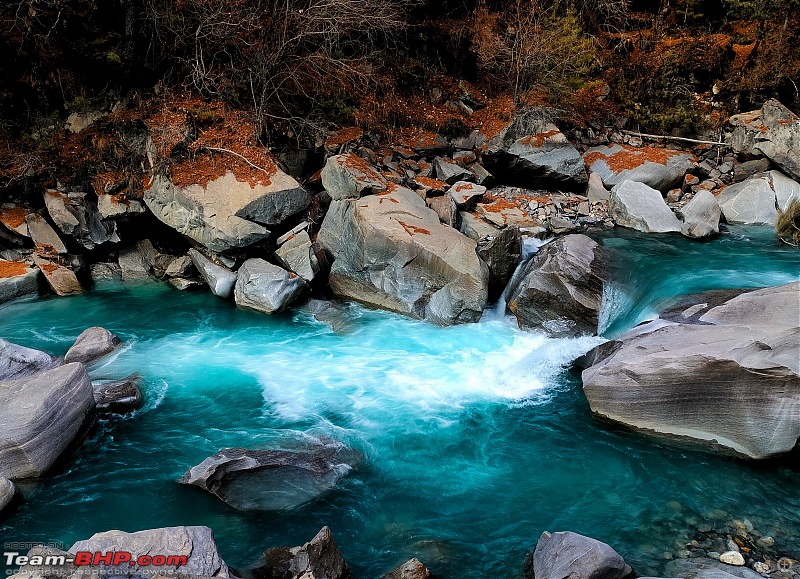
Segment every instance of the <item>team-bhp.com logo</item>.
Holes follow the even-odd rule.
[[[152,567],[177,567],[186,566],[189,557],[185,555],[135,555],[129,552],[123,551],[103,552],[79,551],[73,554],[65,555],[35,555],[31,556],[23,555],[17,552],[4,552],[5,562],[8,567],[28,565],[37,566],[55,566],[74,565],[79,567],[84,566],[95,566],[117,567],[121,566]]]

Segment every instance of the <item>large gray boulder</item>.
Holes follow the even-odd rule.
[[[299,275],[287,271],[260,258],[252,258],[244,262],[237,273],[237,279],[234,289],[234,296],[237,306],[270,314],[283,311],[305,294],[308,290],[308,285]]]
[[[79,363],[71,363],[24,378],[0,382],[0,476],[14,480],[41,476],[49,469],[91,418],[95,407],[91,383],[83,365]]]
[[[321,171],[321,178],[323,186],[332,199],[358,198],[364,195],[378,193],[386,191],[388,183],[385,177],[379,173],[363,159],[353,153],[347,153],[330,157]]]
[[[13,500],[16,494],[16,488],[12,481],[6,478],[0,477],[0,514]]]
[[[144,201],[155,216],[170,227],[196,241],[213,251],[221,251],[248,246],[267,237],[269,233],[267,226],[278,224],[309,206],[311,196],[293,178],[276,169],[268,185],[260,183],[255,186],[237,180],[231,171],[201,186],[196,184],[181,188],[173,184],[167,177],[160,175],[155,177],[151,186],[145,193]]]
[[[532,556],[528,558],[526,576],[537,579],[623,579],[633,575],[632,569],[616,551],[608,545],[595,539],[571,532],[544,532],[538,542]]]
[[[781,286],[743,293],[712,307],[708,306],[707,297],[701,294],[696,305],[688,306],[681,321],[652,325],[653,331],[633,331],[602,347],[603,352],[583,374],[584,391],[594,414],[640,430],[715,443],[740,455],[760,459],[792,451],[800,437],[800,316],[800,281]]]
[[[116,225],[113,221],[107,222],[102,220],[95,204],[88,198],[86,193],[66,193],[53,189],[47,189],[44,194],[45,205],[53,221],[62,232],[78,241],[84,247],[90,250],[101,244],[108,242],[116,243],[120,241],[116,229]]]
[[[761,109],[733,116],[728,120],[729,132],[725,139],[732,147],[735,152],[747,156],[765,156],[777,165],[782,171],[796,180],[800,180],[800,118],[776,100],[772,99],[765,102]]]
[[[196,486],[207,491],[236,509],[248,511],[268,511],[294,508],[319,497],[332,489],[342,477],[349,473],[359,461],[360,457],[356,452],[333,440],[325,440],[317,444],[310,444],[304,448],[285,450],[252,450],[240,448],[223,449],[187,471],[178,481],[183,484]]]
[[[261,556],[257,567],[250,571],[256,579],[349,579],[351,575],[347,565],[332,536],[329,527],[323,527],[320,531],[310,542],[298,547],[281,547],[268,550]]]
[[[733,224],[762,225],[773,225],[777,219],[776,194],[767,175],[760,175],[729,186],[723,189],[716,198],[726,221]]]
[[[38,283],[40,271],[35,267],[19,261],[8,261],[0,259],[0,304],[27,295],[38,293]]]
[[[288,238],[275,253],[277,260],[288,270],[292,271],[308,282],[311,283],[320,271],[321,266],[317,257],[317,251],[308,234],[304,229]]]
[[[151,281],[154,279],[153,274],[153,269],[141,247],[138,244],[124,248],[120,251],[118,259],[122,280],[128,282],[134,282]]]
[[[772,188],[775,192],[778,210],[785,211],[790,203],[795,199],[800,200],[800,183],[790,178],[778,171],[770,171],[766,173]]]
[[[745,566],[733,566],[703,557],[705,558],[676,559],[667,563],[664,571],[671,577],[686,579],[763,579],[762,575]]]
[[[611,189],[627,180],[645,184],[664,193],[679,186],[686,172],[691,169],[696,158],[690,153],[661,148],[637,148],[616,144],[591,148],[584,154],[584,161],[590,172],[599,174],[604,186]]]
[[[518,281],[514,287],[509,288],[507,307],[515,316],[521,329],[542,330],[555,337],[571,337],[598,332],[599,315],[602,303],[604,279],[608,277],[609,258],[607,252],[593,240],[585,235],[575,234],[561,237],[543,246],[523,267],[521,274],[515,277]]]
[[[79,335],[75,342],[66,353],[65,358],[65,363],[75,362],[90,363],[114,351],[122,342],[117,336],[108,330],[99,326],[95,326],[86,329]]]
[[[90,539],[78,541],[70,547],[69,553],[74,554],[80,552],[130,552],[133,563],[142,555],[164,555],[181,558],[185,558],[185,563],[156,566],[141,567],[137,564],[125,566],[125,573],[132,577],[140,577],[155,572],[168,576],[178,575],[210,577],[231,577],[229,568],[220,555],[211,529],[204,526],[183,526],[151,529],[130,533],[114,530],[95,534]],[[97,571],[104,569],[119,570],[118,566],[101,566]]]
[[[59,366],[61,362],[57,359],[44,352],[22,346],[0,339],[0,380],[14,380],[27,377]]]
[[[231,297],[237,278],[237,274],[229,269],[213,262],[197,250],[193,248],[189,250],[189,257],[197,270],[203,279],[208,285],[213,294],[224,299]]]
[[[478,321],[487,302],[488,268],[476,255],[476,243],[456,230],[441,223],[438,217],[413,190],[396,187],[389,192],[353,200],[333,201],[318,234],[318,241],[335,258],[329,280],[335,295],[371,306],[396,312],[442,325]]]
[[[581,155],[558,128],[551,123],[546,123],[538,127],[534,134],[517,136],[513,128],[502,132],[490,142],[483,158],[487,168],[502,181],[529,187],[536,185],[553,186],[568,190],[583,189],[588,181],[586,169]]]
[[[640,182],[626,180],[614,187],[611,192],[609,206],[609,212],[615,224],[647,233],[681,232],[681,223],[667,205],[659,191]]]
[[[683,222],[681,229],[682,234],[691,238],[704,238],[719,233],[719,223],[721,216],[721,211],[716,198],[711,192],[704,190],[700,190],[687,205],[682,208]]]

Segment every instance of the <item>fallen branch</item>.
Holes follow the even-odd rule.
[[[626,135],[637,136],[644,139],[657,140],[671,140],[697,144],[702,144],[726,147],[731,146],[727,143],[723,142],[717,142],[702,140],[680,137],[660,135],[646,134],[633,131],[622,130],[621,133]]]
[[[261,167],[253,163],[248,159],[242,155],[233,151],[228,149],[215,147],[206,146],[202,146],[197,149],[200,150],[205,150],[215,152],[227,153],[235,156],[239,158],[245,162],[250,166],[255,169],[261,171],[267,175],[267,177],[271,177],[272,173]]]

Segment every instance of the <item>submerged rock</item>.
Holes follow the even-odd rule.
[[[103,414],[123,414],[133,412],[142,406],[143,399],[140,387],[141,379],[137,374],[120,380],[99,382],[93,383],[93,395],[97,411]]]
[[[95,326],[86,329],[80,334],[73,345],[68,351],[65,356],[65,362],[80,362],[87,363],[92,362],[114,351],[122,342],[118,337],[108,330],[99,326]]]
[[[597,333],[603,294],[603,281],[607,278],[609,261],[607,251],[586,235],[574,234],[560,237],[542,247],[525,265],[515,287],[509,288],[507,301],[509,310],[514,314],[520,327],[524,329],[540,329],[555,337],[570,337]]]
[[[538,579],[623,579],[633,575],[632,569],[616,551],[608,545],[595,539],[571,532],[558,532],[554,533],[544,532],[541,536],[532,555],[526,562],[526,577]]]
[[[189,256],[195,267],[209,287],[212,293],[218,297],[225,299],[231,297],[237,278],[237,274],[229,269],[213,262],[204,255],[195,249],[189,249]]]
[[[268,550],[264,552],[259,561],[257,567],[250,571],[255,579],[349,579],[351,575],[344,559],[336,544],[328,527],[323,527],[320,531],[310,542],[298,547],[281,547]]]
[[[384,576],[383,579],[428,579],[432,576],[430,571],[426,568],[424,564],[416,558],[412,558],[395,569],[390,573]]]
[[[687,310],[686,322],[655,325],[653,331],[622,336],[612,346],[604,345],[605,355],[598,357],[594,364],[583,372],[584,391],[594,414],[642,430],[715,443],[744,456],[760,459],[792,451],[800,437],[800,311],[800,281],[786,285],[741,293],[698,316]]]
[[[590,172],[598,174],[606,188],[613,188],[627,180],[644,184],[663,193],[680,186],[685,173],[691,169],[696,158],[690,153],[661,148],[638,148],[615,144],[595,147],[588,150],[583,157]]]
[[[89,539],[76,542],[68,551],[72,554],[79,552],[130,552],[135,563],[140,555],[164,555],[176,557],[186,556],[186,564],[141,567],[137,564],[125,566],[125,574],[134,577],[140,577],[155,572],[168,576],[179,575],[209,577],[231,577],[229,568],[220,555],[211,529],[203,526],[182,526],[151,529],[130,533],[114,530],[95,534]],[[101,566],[97,571],[106,569],[110,571],[119,570],[118,566]]]
[[[302,278],[277,266],[258,258],[246,260],[238,271],[236,283],[234,289],[234,295],[237,306],[270,314],[282,311],[287,308],[307,292],[309,286]]]
[[[335,258],[329,279],[334,295],[442,325],[478,321],[487,302],[488,282],[488,268],[477,256],[475,242],[452,228],[441,223],[436,213],[413,191],[398,187],[388,193],[364,197],[357,200],[333,201],[318,236],[319,243]]]
[[[44,352],[22,346],[0,339],[0,380],[14,380],[27,377],[60,366],[61,362],[57,359]]]
[[[647,233],[681,232],[681,223],[667,205],[659,191],[639,182],[627,180],[612,188],[609,206],[609,213],[616,224]]]
[[[0,476],[14,480],[41,476],[51,467],[92,416],[95,408],[91,383],[83,365],[79,363],[72,363],[16,380],[0,382]]]
[[[299,450],[254,450],[235,448],[221,450],[198,465],[190,469],[179,479],[179,483],[196,486],[207,491],[238,510],[261,511],[291,509],[317,498],[332,489],[341,478],[351,471],[360,459],[358,453],[337,442],[331,440]]]

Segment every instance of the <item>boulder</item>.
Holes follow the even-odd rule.
[[[237,306],[267,313],[275,313],[285,309],[307,292],[308,286],[304,280],[296,274],[287,271],[262,259],[253,258],[245,261],[238,271],[237,278],[234,288],[234,296]]]
[[[86,193],[66,193],[53,189],[47,189],[44,194],[45,205],[53,221],[62,233],[75,239],[84,247],[90,250],[101,244],[108,242],[116,243],[120,241],[114,222],[104,222],[101,218],[95,205],[87,197]]]
[[[65,363],[78,362],[87,363],[92,362],[114,351],[122,342],[116,335],[104,328],[98,326],[94,326],[86,329],[79,335],[75,342],[66,353],[65,358]]]
[[[584,391],[594,414],[641,430],[714,443],[740,455],[760,459],[792,451],[800,437],[800,323],[800,281],[786,285],[743,293],[709,309],[706,294],[699,294],[696,306],[682,305],[684,322],[654,325],[652,331],[622,336],[595,359],[594,364],[583,372]]]
[[[188,289],[205,287],[206,283],[201,279],[191,278],[175,277],[168,280],[171,285],[181,291],[188,290]]]
[[[762,225],[773,225],[777,219],[776,193],[767,174],[762,174],[724,188],[717,196],[717,201],[726,221],[733,224]]]
[[[54,547],[40,545],[33,547],[28,551],[27,555],[29,562],[19,568],[17,574],[10,576],[14,579],[52,579],[56,577],[67,579],[71,578],[76,579],[77,572],[79,568],[72,563],[66,563],[66,560],[70,558],[70,554]],[[64,564],[60,563],[64,560]],[[31,561],[35,562],[33,565]]]
[[[123,281],[153,281],[153,276],[152,267],[138,246],[134,245],[126,248],[120,251],[118,261]]]
[[[721,211],[717,200],[711,192],[704,190],[699,190],[691,201],[680,210],[683,216],[683,223],[681,227],[682,234],[691,238],[704,238],[719,233],[719,223],[721,215]]]
[[[435,175],[437,179],[446,183],[452,185],[460,181],[468,181],[474,179],[473,174],[468,170],[455,163],[440,157],[436,157],[433,162],[433,166],[435,171]]]
[[[277,260],[288,270],[292,271],[309,283],[313,281],[321,269],[316,249],[309,236],[306,230],[302,230],[292,236],[283,243],[275,253]]]
[[[12,261],[0,260],[0,304],[23,296],[37,293],[38,289],[39,269],[28,264],[20,261]]]
[[[522,238],[519,228],[515,226],[509,226],[499,231],[496,235],[478,240],[477,247],[477,252],[482,261],[486,263],[489,269],[489,299],[493,301],[499,297],[510,280],[519,263],[522,252]]]
[[[91,383],[83,365],[79,363],[72,363],[19,379],[0,382],[0,476],[14,480],[41,476],[52,466],[93,415],[94,403]]]
[[[436,215],[414,191],[398,187],[389,192],[353,200],[333,201],[318,234],[318,241],[335,258],[329,279],[334,295],[442,325],[478,321],[487,302],[488,282],[488,268],[477,256],[475,242],[452,228],[441,223]]]
[[[193,262],[189,255],[181,256],[172,261],[165,271],[165,276],[169,278],[177,277],[184,278],[192,274],[195,270]]]
[[[118,263],[101,262],[101,263],[90,264],[90,276],[94,284],[104,281],[118,281],[122,280],[122,269]]]
[[[36,246],[37,253],[43,256],[54,257],[57,255],[62,255],[67,254],[67,249],[63,241],[56,232],[43,217],[37,214],[32,213],[27,215],[26,221],[31,238]]]
[[[221,251],[248,246],[267,237],[270,231],[264,226],[280,224],[289,217],[307,208],[310,202],[310,195],[292,178],[276,168],[268,186],[260,182],[255,186],[237,180],[231,171],[201,186],[197,184],[179,188],[164,176],[156,176],[151,186],[145,193],[145,203],[155,216],[169,226],[213,251]]]
[[[680,558],[667,562],[665,570],[669,577],[685,579],[763,579],[762,575],[747,567],[739,566],[733,566],[707,558],[694,558],[684,559]]]
[[[83,288],[74,272],[63,265],[56,259],[51,259],[35,256],[34,261],[53,292],[60,296],[67,296],[82,293]]]
[[[61,362],[57,359],[44,352],[22,346],[0,339],[0,380],[14,380],[30,376],[59,366]]]
[[[661,148],[637,148],[616,144],[591,148],[584,154],[584,161],[590,172],[599,174],[605,188],[613,188],[627,180],[642,183],[663,193],[680,186],[686,172],[691,169],[696,158],[690,153]]]
[[[560,237],[540,248],[524,266],[514,287],[509,288],[507,300],[508,309],[514,314],[521,329],[529,330],[543,330],[553,337],[570,337],[598,333],[599,316],[603,298],[604,279],[608,277],[609,256],[605,250],[589,237],[579,234],[574,234]]]
[[[186,563],[160,566],[141,567],[137,564],[126,565],[125,573],[132,577],[146,576],[155,572],[168,576],[178,575],[212,577],[231,577],[229,568],[220,555],[211,529],[203,526],[183,526],[151,529],[130,533],[114,530],[95,534],[89,539],[76,542],[69,550],[70,555],[79,552],[129,552],[134,563],[142,555],[164,555],[176,557],[186,557]],[[110,572],[118,567],[106,566]],[[105,566],[101,566],[94,571],[99,571]]]
[[[16,487],[9,479],[0,477],[0,514],[13,500],[16,494]]]
[[[540,187],[549,186],[567,190],[577,190],[585,188],[588,179],[583,160],[580,154],[559,129],[551,123],[546,123],[539,126],[535,133],[518,137],[513,129],[502,132],[489,143],[484,159],[488,169],[503,182],[526,187]]]
[[[647,233],[681,232],[681,223],[667,205],[659,191],[639,182],[629,181],[624,181],[612,189],[610,198],[609,211],[611,217],[617,225],[634,229]]]
[[[164,277],[167,269],[177,258],[176,256],[163,253],[154,246],[151,240],[145,238],[137,241],[135,245],[146,265],[152,272],[155,277],[159,279]]]
[[[7,206],[0,206],[0,224],[9,232],[23,238],[30,238],[26,217],[29,211],[25,208],[20,206],[9,205]]]
[[[610,199],[610,192],[603,183],[602,178],[598,173],[593,172],[589,174],[587,192],[588,201],[592,204],[597,203],[608,202]]]
[[[502,228],[509,225],[514,225],[520,227],[532,227],[540,225],[539,221],[531,216],[514,203],[503,198],[500,198],[496,200],[488,203],[478,203],[476,207],[476,213],[485,219],[498,227]]]
[[[470,209],[477,201],[481,199],[487,190],[485,186],[463,181],[458,181],[448,190],[447,194],[455,203],[460,210]]]
[[[141,201],[133,199],[128,199],[119,194],[104,194],[100,193],[97,198],[97,208],[100,218],[104,220],[119,220],[139,215],[147,211],[146,207]]]
[[[247,511],[265,511],[295,508],[319,497],[334,488],[338,481],[352,470],[359,460],[358,453],[339,443],[331,440],[325,440],[317,444],[312,444],[298,450],[252,450],[240,448],[223,449],[187,471],[178,481],[183,484],[196,486],[210,493],[236,509]]]
[[[800,181],[800,118],[776,100],[772,99],[765,102],[761,109],[733,116],[728,120],[729,132],[726,136],[726,140],[737,154],[748,156],[766,156],[785,173],[795,179]]]
[[[459,221],[459,213],[457,205],[453,199],[448,195],[441,195],[443,196],[430,197],[426,200],[426,204],[437,213],[439,219],[442,223],[451,227],[457,228]]]
[[[334,540],[329,527],[323,527],[320,531],[310,542],[298,547],[283,547],[267,550],[261,557],[257,567],[251,570],[254,579],[349,579],[351,575],[346,563]]]
[[[141,379],[137,374],[120,380],[97,382],[93,384],[93,396],[98,413],[107,414],[123,414],[135,411],[142,406],[143,399],[140,387]]]
[[[527,562],[526,576],[538,579],[623,579],[633,575],[632,569],[616,551],[608,545],[595,539],[571,532],[558,532],[554,533],[544,532],[541,536],[532,555]]]
[[[793,199],[800,200],[800,183],[790,178],[778,171],[771,171],[767,173],[772,189],[775,191],[777,206],[780,211],[785,211]]]
[[[363,159],[353,153],[330,156],[321,172],[321,177],[323,186],[332,199],[339,199],[356,198],[366,195],[386,191],[388,184],[387,180]]]
[[[233,293],[233,289],[237,279],[237,274],[229,269],[213,262],[197,250],[193,248],[189,250],[189,257],[197,270],[208,285],[212,293],[218,297],[225,299],[229,298]]]
[[[424,564],[416,558],[412,558],[395,569],[390,573],[384,576],[383,579],[428,579],[432,576],[430,571],[426,568]]]

